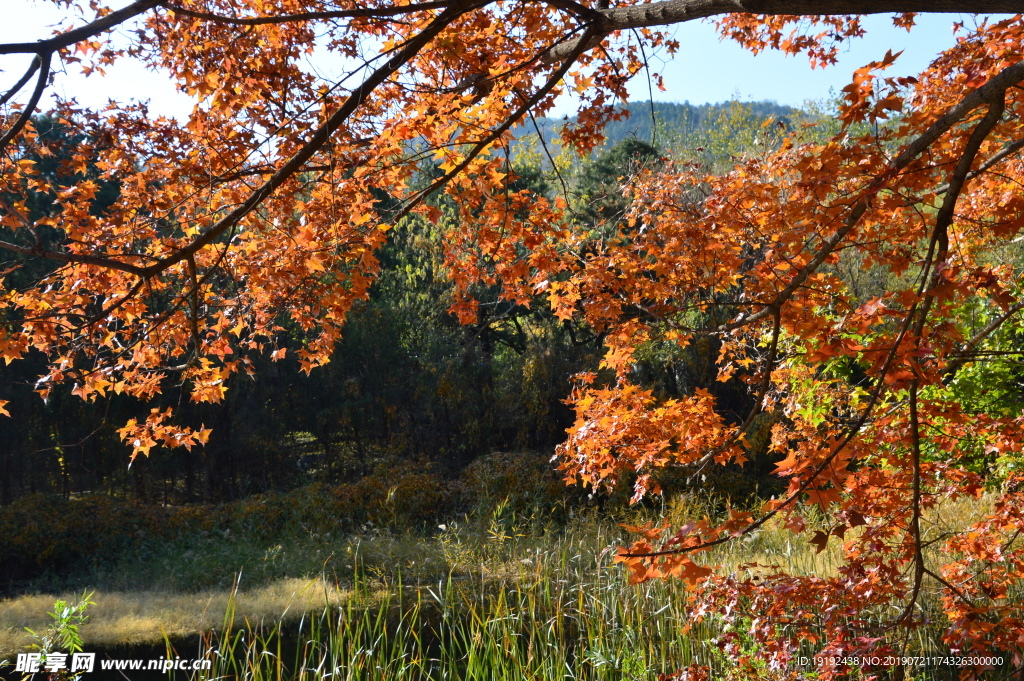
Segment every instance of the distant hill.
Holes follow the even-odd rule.
[[[644,101],[630,103],[625,108],[631,113],[626,119],[609,123],[604,132],[607,138],[605,148],[610,147],[629,137],[650,143],[653,139],[658,146],[671,145],[673,139],[691,138],[707,131],[731,109],[736,106],[738,102],[694,105],[687,103],[654,102]],[[771,118],[788,120],[802,113],[799,109],[766,101],[739,103],[751,116],[759,120]],[[571,122],[575,118],[537,118],[537,126],[541,131],[547,144],[551,143],[564,123]],[[532,124],[527,124],[518,134],[523,141],[530,136],[535,136],[536,130]],[[652,135],[657,129],[657,136]]]

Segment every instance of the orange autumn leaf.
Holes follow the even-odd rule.
[[[708,17],[723,37],[751,50],[805,55],[816,68],[834,65],[846,42],[866,32],[860,13],[895,12],[895,24],[913,30],[914,15],[896,0],[831,3],[822,15],[801,15],[807,4],[782,0],[739,13],[736,4],[688,0],[597,2],[355,2],[348,0],[138,0],[110,7],[80,1],[84,19],[73,31],[0,46],[3,69],[18,69],[0,99],[13,105],[0,116],[0,250],[5,250],[0,351],[5,363],[46,361],[34,388],[44,399],[62,390],[89,402],[116,396],[145,406],[117,432],[134,459],[159,447],[192,449],[209,442],[210,430],[156,404],[173,390],[200,404],[224,401],[237,374],[253,372],[263,354],[280,361],[286,330],[299,368],[307,374],[328,363],[350,313],[370,297],[381,271],[381,249],[409,224],[427,222],[440,234],[437,261],[451,288],[451,311],[462,323],[485,325],[491,312],[478,293],[544,313],[567,330],[585,329],[604,349],[567,398],[574,420],[556,454],[565,479],[600,491],[625,483],[635,504],[660,490],[660,474],[686,475],[697,490],[718,472],[768,462],[778,492],[757,515],[730,507],[716,517],[683,519],[683,528],[637,527],[642,540],[616,554],[634,582],[681,578],[697,611],[747,620],[748,650],[722,650],[753,669],[783,669],[804,649],[872,656],[918,627],[924,590],[946,644],[966,654],[1020,649],[1024,616],[1001,600],[1022,588],[1021,482],[1008,473],[995,503],[965,530],[930,538],[921,518],[942,499],[976,498],[987,483],[978,460],[1020,461],[1024,415],[966,406],[956,380],[972,362],[1020,356],[1011,333],[1024,310],[1019,262],[1010,260],[1024,223],[1024,21],[1019,14],[976,21],[915,77],[889,75],[901,57],[895,46],[853,72],[836,105],[833,132],[780,124],[760,129],[758,144],[715,168],[659,152],[623,172],[613,191],[627,208],[590,221],[576,188],[525,189],[516,174],[514,137],[527,135],[526,121],[553,113],[559,93],[572,90],[579,107],[558,133],[566,153],[588,154],[602,145],[605,125],[622,120],[631,78],[647,73],[647,55],[675,52],[674,24]],[[52,160],[35,127],[53,72],[72,62],[97,73],[128,56],[150,64],[197,104],[181,121],[153,115],[148,105],[122,101],[98,112],[58,98],[49,114],[79,141],[60,181],[33,158]],[[725,543],[751,541],[776,522],[792,533],[807,532],[819,552],[838,536],[836,575],[789,574],[776,566],[751,566],[733,575],[693,560]],[[308,64],[319,50],[354,69],[337,79]],[[1019,13],[1019,1],[971,0],[958,10]],[[118,186],[118,197],[101,215],[93,210],[101,182]],[[53,208],[37,218],[27,208],[41,194]],[[816,678],[839,678],[845,672],[822,663]],[[962,323],[965,308],[984,322]]]

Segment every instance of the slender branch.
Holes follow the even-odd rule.
[[[329,140],[331,135],[346,121],[374,90],[411,59],[459,16],[476,6],[468,5],[463,7],[449,8],[440,14],[419,34],[407,42],[404,47],[383,65],[374,71],[359,87],[354,90],[336,112],[330,116],[326,122],[315,130],[306,143],[278,170],[235,209],[208,228],[188,245],[170,256],[144,269],[145,276],[153,276],[181,261],[187,259],[212,242],[239,222],[303,167],[306,162]]]
[[[211,182],[213,184],[221,184],[227,182],[241,179],[247,177],[273,175],[277,170],[272,167],[255,167],[237,171],[228,174],[220,175],[214,178]],[[313,166],[306,166],[297,170],[298,174],[314,172],[321,172],[333,170],[331,165],[315,165]]]
[[[976,178],[1012,154],[1024,148],[1024,137],[1008,145],[1003,149],[991,157],[977,169],[969,173],[967,177],[968,180]],[[938,187],[936,194],[943,194],[949,190],[949,184]]]
[[[0,107],[12,99],[30,79],[35,72],[40,67],[42,60],[38,53],[33,59],[28,69],[22,76],[0,99]]]
[[[180,15],[220,23],[242,26],[253,26],[315,20],[351,18],[382,18],[438,9],[447,8],[452,5],[453,0],[437,0],[432,2],[385,7],[298,13],[274,16],[250,17],[234,17],[187,9],[178,5],[167,5],[166,10]]]
[[[5,241],[0,241],[0,249],[6,250],[28,256],[40,257],[61,262],[92,265],[122,271],[142,277],[148,277],[147,269],[105,257],[73,253],[61,253],[38,247],[26,247]]]
[[[38,53],[39,72],[35,88],[29,100],[11,128],[0,139],[0,155],[4,152],[8,144],[17,136],[29,121],[39,102],[48,80],[50,73],[50,65],[52,52],[47,51]]]
[[[964,355],[969,352],[1016,313],[1024,309],[1024,301],[1021,301],[1011,307],[1003,314],[993,320],[970,339],[969,339],[960,352]],[[944,373],[944,380],[949,381],[970,357],[961,356],[948,365]]]
[[[953,585],[949,581],[927,568],[924,569],[925,574],[937,580],[941,584],[949,589],[968,606],[972,608],[974,607],[974,603],[963,594],[962,591]]]
[[[910,533],[914,551],[913,559],[914,571],[914,581],[911,593],[903,612],[895,621],[899,623],[908,623],[911,617],[921,589],[926,569],[924,560],[920,526],[921,512],[921,451],[920,424],[918,412],[918,397],[919,381],[915,378],[911,383],[909,393],[910,426],[911,431],[912,491],[911,508]]]
[[[97,323],[101,320],[107,317],[125,304],[130,300],[135,297],[147,280],[139,278],[129,291],[109,306],[98,313],[79,326],[76,330],[87,328]]]
[[[392,219],[396,221],[409,213],[428,196],[443,186],[459,173],[463,171],[484,149],[496,140],[529,112],[531,108],[552,90],[566,75],[578,56],[585,51],[581,46],[576,52],[569,55],[564,62],[535,93],[510,115],[506,118],[505,122],[493,129],[490,134],[476,144],[463,160],[447,173],[427,187],[415,194],[399,212]]]

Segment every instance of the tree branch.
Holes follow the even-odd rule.
[[[376,8],[360,8],[349,10],[310,12],[273,16],[251,17],[233,17],[192,10],[176,5],[166,5],[167,10],[179,15],[226,24],[244,26],[252,26],[316,20],[350,18],[379,18],[396,16],[435,9],[447,8],[452,4],[452,0],[439,0],[431,2]]]
[[[863,192],[864,197],[852,205],[851,212],[843,226],[825,240],[823,245],[814,256],[776,297],[755,313],[715,327],[700,329],[682,328],[685,332],[706,335],[728,332],[768,317],[793,294],[796,290],[825,260],[854,228],[867,209],[870,198],[883,188],[886,182],[903,170],[918,156],[977,107],[1003,101],[1005,91],[1024,79],[1024,60],[1007,67],[951,108],[923,133],[912,141],[888,167],[885,171],[875,178]]]
[[[980,343],[988,336],[996,330],[1006,321],[1015,314],[1024,308],[1024,301],[1020,301],[1008,309],[1005,313],[993,320],[970,339],[967,342],[960,351],[961,356],[947,366],[943,375],[944,382],[948,382],[969,358],[964,356]]]
[[[235,225],[258,206],[295,173],[328,141],[330,137],[356,110],[375,88],[384,82],[410,60],[445,28],[459,16],[477,6],[468,5],[455,8],[448,8],[440,14],[419,34],[407,42],[405,46],[354,90],[334,114],[312,134],[308,141],[277,171],[234,210],[210,227],[188,245],[170,256],[144,269],[144,276],[152,276],[192,256]]]
[[[0,139],[0,154],[2,154],[8,145],[21,131],[28,122],[40,100],[50,74],[50,65],[52,52],[40,52],[37,57],[39,71],[36,86],[28,102],[10,129]]]
[[[911,517],[909,531],[913,545],[914,580],[911,594],[902,614],[894,621],[901,624],[908,624],[912,618],[914,606],[916,605],[926,571],[920,527],[922,494],[921,487],[921,448],[920,425],[918,410],[918,399],[919,381],[915,378],[910,384],[909,399],[911,438],[912,484]]]
[[[40,67],[42,60],[40,55],[36,55],[29,67],[23,75],[0,99],[0,107],[12,99],[30,79],[35,72]]]
[[[34,53],[39,54],[55,51],[107,31],[132,18],[166,2],[166,0],[138,0],[138,1],[83,26],[52,37],[34,42],[0,44],[0,54]]]
[[[870,195],[880,189],[886,180],[901,170],[973,109],[987,102],[992,106],[974,133],[963,156],[976,155],[973,142],[978,138],[978,145],[998,119],[997,111],[1001,114],[1005,90],[1024,79],[1024,62],[1019,62],[1005,69],[954,106],[924,133],[913,141],[890,165],[886,171],[872,182],[867,191]],[[844,437],[794,492],[762,517],[748,525],[740,532],[705,543],[689,547],[680,547],[643,553],[625,553],[626,557],[649,558],[687,553],[708,548],[747,534],[762,526],[784,508],[796,501],[802,493],[809,489],[816,479],[861,430],[885,389],[884,378],[902,342],[918,313],[918,305],[914,304],[908,312],[901,329],[880,370],[877,384],[860,416]],[[715,328],[716,332],[730,330],[775,313],[775,308],[787,299],[796,280],[803,281],[835,246],[853,226],[867,208],[867,199],[861,199],[854,207],[845,225],[830,238],[816,256],[773,302],[749,317]],[[962,170],[963,158],[957,167],[962,173],[960,182],[971,165],[967,162],[967,170]]]
[[[971,167],[984,141],[1002,117],[1005,107],[1005,90],[994,96],[985,116],[972,133],[958,161],[951,178],[947,184],[943,202],[938,212],[922,274],[918,295],[941,284],[941,268],[934,265],[943,263],[948,259],[949,241],[948,230],[954,219],[956,205],[964,186],[967,181]],[[914,329],[914,335],[919,337],[922,333],[935,296],[929,293],[921,306],[920,317]]]
[[[178,5],[168,5],[166,9],[180,15],[231,25],[252,26],[316,20],[350,18],[380,18],[400,16],[417,12],[446,8],[452,5],[453,0],[434,0],[436,1],[389,7],[359,8],[348,10],[309,12],[272,16],[252,17],[234,17],[187,9]],[[593,8],[587,7],[571,0],[537,0],[569,12],[583,19],[591,21],[601,19],[601,13]]]
[[[93,265],[126,272],[142,277],[146,276],[146,270],[137,266],[104,257],[72,253],[63,253],[52,251],[38,247],[26,247],[5,241],[0,241],[0,248],[24,255],[44,258],[61,262]]]
[[[968,174],[966,179],[971,180],[981,175],[1014,153],[1024,148],[1024,137],[1008,145],[988,159],[976,169]],[[936,191],[937,194],[943,194],[949,190],[950,185],[948,184],[939,187]]]
[[[732,13],[747,13],[772,16],[791,15],[833,16],[838,15],[915,12],[928,13],[1017,13],[1021,11],[1020,0],[831,0],[825,3],[820,0],[664,0],[659,2],[602,10],[603,19],[595,22],[596,33],[584,43],[584,50],[594,47],[609,33],[647,27],[665,26]],[[554,48],[544,57],[545,61],[552,62],[563,58],[579,46],[581,39]]]

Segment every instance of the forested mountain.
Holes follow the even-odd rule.
[[[641,101],[631,103],[625,106],[628,116],[620,120],[609,122],[604,131],[606,141],[603,148],[611,148],[626,139],[634,139],[659,147],[670,147],[684,140],[700,138],[720,130],[732,116],[739,112],[746,118],[759,123],[772,118],[787,123],[804,114],[801,110],[767,101],[759,102],[731,102],[698,104]],[[575,123],[576,118],[536,118],[536,125],[528,121],[518,138],[528,144],[537,144],[529,140],[536,137],[538,132],[543,135],[545,145],[553,154],[558,148],[556,140],[563,125]]]

